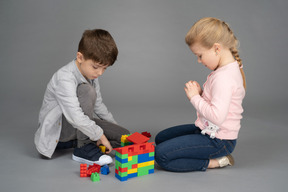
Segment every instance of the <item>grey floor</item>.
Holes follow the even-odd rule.
[[[156,165],[154,174],[131,179],[125,182],[120,182],[114,175],[114,165],[110,167],[111,173],[108,175],[101,175],[101,181],[96,183],[91,182],[88,178],[79,178],[79,164],[71,159],[72,150],[59,151],[54,154],[53,158],[49,160],[40,158],[33,144],[33,136],[36,129],[35,124],[36,120],[37,108],[31,108],[31,113],[27,113],[20,109],[17,113],[22,114],[17,121],[13,121],[11,117],[2,113],[1,120],[0,143],[1,146],[0,151],[1,156],[0,161],[0,191],[6,192],[13,191],[39,191],[43,192],[48,191],[146,191],[174,191],[178,190],[185,191],[235,191],[287,191],[286,187],[288,174],[287,161],[288,160],[286,139],[288,131],[283,119],[287,118],[287,111],[283,111],[270,116],[264,112],[256,115],[245,115],[237,146],[234,155],[236,162],[235,166],[203,172],[174,173],[161,170]],[[130,125],[129,129],[132,131],[147,131],[151,132],[153,136],[162,128],[182,123],[188,123],[188,115],[191,109],[176,109],[176,115],[170,111],[169,107],[142,108],[140,112],[136,107],[116,107],[112,109],[114,110],[117,119],[129,120],[129,122],[123,121],[123,125]],[[139,116],[146,117],[146,119],[139,118]]]
[[[287,13],[288,1],[281,0],[265,1],[252,0],[248,1],[214,0],[137,0],[97,0],[78,1],[64,0],[59,1],[31,0],[0,0],[0,7],[0,62],[1,66],[0,75],[0,192],[43,192],[66,191],[70,192],[89,191],[138,191],[221,192],[246,192],[287,191],[288,169],[287,139],[288,134],[287,123],[288,111],[287,66]],[[244,103],[245,112],[237,146],[233,154],[236,161],[235,166],[223,169],[209,170],[205,172],[177,173],[166,172],[156,167],[153,174],[121,182],[115,178],[113,165],[109,175],[101,177],[101,181],[95,184],[87,178],[79,178],[79,164],[71,159],[71,150],[54,153],[52,160],[40,159],[33,142],[34,134],[37,128],[37,118],[46,86],[53,73],[75,57],[77,45],[81,35],[85,29],[102,28],[111,32],[119,49],[119,56],[116,64],[101,77],[101,92],[106,104],[118,122],[132,132],[141,131],[151,132],[153,139],[160,130],[180,124],[191,123],[195,120],[195,111],[187,100],[183,89],[184,83],[190,80],[197,80],[202,85],[210,72],[197,63],[184,41],[185,34],[196,20],[207,16],[217,17],[229,23],[240,42],[240,56],[244,63],[244,68],[247,79],[247,93]]]

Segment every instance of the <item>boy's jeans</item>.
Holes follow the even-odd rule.
[[[166,170],[176,172],[200,171],[204,171],[207,169],[210,159],[214,159],[220,157],[225,156],[233,152],[236,144],[236,140],[223,140],[215,138],[211,139],[209,135],[202,135],[200,129],[193,124],[187,124],[169,128],[158,133],[155,139],[156,146],[155,151],[155,159],[159,166]]]
[[[117,125],[104,120],[98,119],[93,118],[94,108],[97,96],[94,88],[89,84],[83,84],[85,83],[81,84],[77,87],[77,96],[80,103],[80,107],[81,107],[85,115],[89,116],[88,117],[96,122],[96,124],[102,128],[104,132],[104,134],[110,142],[110,143],[113,148],[116,147],[120,147],[121,145],[121,136],[124,135],[129,134],[129,131],[126,129]],[[84,144],[87,140],[87,142],[91,142],[87,136],[77,129],[76,129],[70,124],[69,123],[64,116],[63,114],[62,117],[62,128],[60,138],[60,142],[68,142],[77,139],[79,148],[79,143]]]

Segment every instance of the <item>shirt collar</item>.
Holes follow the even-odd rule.
[[[73,73],[75,76],[78,83],[79,84],[85,83],[89,83],[86,78],[82,75],[78,68],[76,63],[76,59],[74,60],[73,61]]]

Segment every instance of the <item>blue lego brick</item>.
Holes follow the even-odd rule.
[[[154,169],[150,169],[149,171],[149,175],[150,174],[154,173]]]
[[[115,156],[115,160],[116,160],[121,163],[128,163],[128,158],[124,159],[119,158],[118,156]]]
[[[115,173],[115,177],[121,181],[122,182],[123,181],[127,181],[128,177],[129,176],[124,177],[120,177],[117,173]]]
[[[127,179],[135,177],[137,177],[138,173],[137,175],[137,171],[136,173],[128,174]]]
[[[149,153],[144,153],[146,154],[142,154],[138,155],[138,163],[141,163],[154,160],[154,156],[152,156],[150,157]]]
[[[109,166],[107,165],[103,165],[105,166],[102,166],[100,170],[101,172],[101,174],[106,175],[108,175],[110,173]]]

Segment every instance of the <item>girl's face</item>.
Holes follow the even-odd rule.
[[[214,46],[210,49],[208,49],[204,47],[198,43],[196,43],[191,46],[190,45],[190,50],[197,56],[198,62],[203,64],[205,66],[211,70],[216,70],[219,66],[220,58],[217,53],[217,48],[218,47]]]
[[[108,65],[100,65],[99,63],[92,61],[94,60],[88,59],[86,60],[81,53],[78,52],[77,54],[76,63],[79,70],[83,76],[87,79],[92,80],[97,78],[103,74],[106,69],[107,69]]]

